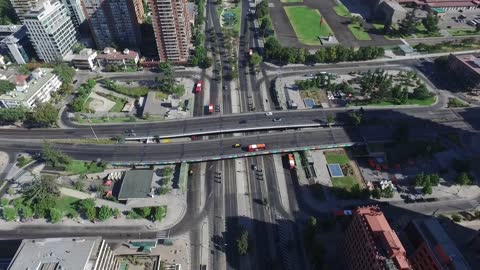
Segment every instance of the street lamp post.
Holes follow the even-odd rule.
[[[88,122],[90,127],[93,134],[96,139],[97,142],[99,142],[99,140],[93,128],[91,119],[87,116],[85,115],[83,115],[87,118],[87,122]]]

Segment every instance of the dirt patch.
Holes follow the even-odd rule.
[[[316,105],[319,106],[323,103],[328,103],[328,99],[325,91],[320,89],[310,89],[308,90],[300,90],[300,95],[302,99],[309,98],[313,99]]]

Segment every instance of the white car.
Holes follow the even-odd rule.
[[[265,115],[267,116],[271,116],[274,114],[271,112],[266,112]]]

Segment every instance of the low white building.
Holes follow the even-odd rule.
[[[0,106],[4,108],[10,108],[20,106],[24,106],[28,108],[32,108],[38,103],[42,103],[50,100],[52,92],[56,92],[60,88],[62,83],[58,77],[53,73],[53,69],[38,68],[29,75],[17,75],[12,77],[14,77],[12,81],[16,86],[14,90],[0,96]]]
[[[84,48],[77,54],[73,55],[71,62],[75,68],[82,69],[88,69],[92,70],[96,67],[95,58],[97,57],[97,53],[95,50],[88,48]]]

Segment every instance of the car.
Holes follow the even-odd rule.
[[[247,120],[243,120],[239,121],[239,124],[246,124],[247,122]]]
[[[257,165],[254,164],[251,166],[252,170],[257,170]]]
[[[201,80],[199,80],[196,85],[195,92],[196,94],[197,92],[197,94],[201,92],[202,87],[203,83]]]
[[[282,121],[282,118],[275,118],[271,120],[274,122],[278,122]]]
[[[253,50],[251,47],[248,52],[248,55],[251,56],[253,55]]]
[[[237,143],[233,145],[233,148],[240,148],[241,146],[241,144]]]
[[[74,84],[78,82],[78,80],[74,80],[72,83]]]
[[[266,112],[265,115],[267,116],[271,116],[274,114],[271,112]]]
[[[191,168],[188,173],[189,175],[193,175],[193,170]]]
[[[126,132],[124,133],[128,133],[126,134],[130,133],[134,133],[134,130],[132,129],[128,129],[124,131]]]

